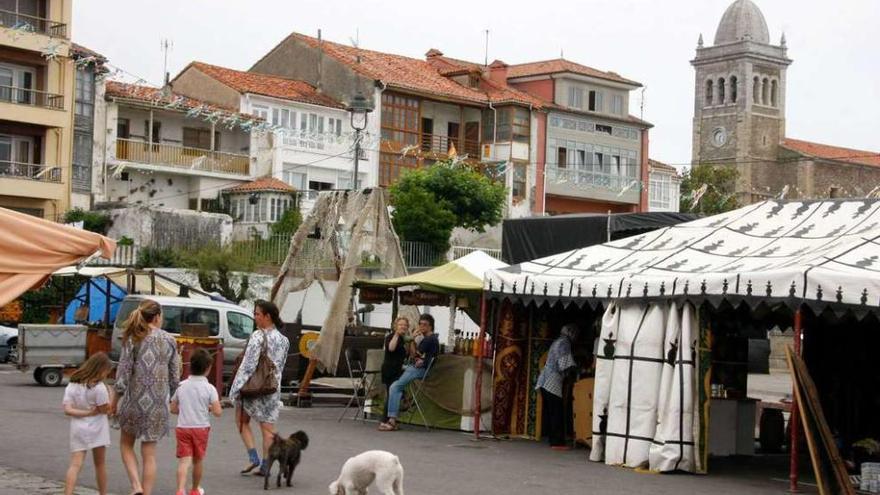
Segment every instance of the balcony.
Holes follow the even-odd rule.
[[[12,29],[43,34],[54,37],[67,37],[67,28],[66,24],[57,22],[12,11],[0,10],[0,26]]]
[[[442,135],[401,130],[383,129],[382,146],[382,151],[399,153],[406,150],[408,156],[424,158],[446,157],[451,145],[454,145],[457,155],[466,154],[470,157],[479,159],[480,153],[480,144],[479,140],[460,139],[456,136],[452,137],[446,135]]]
[[[53,166],[6,161],[0,161],[0,178],[4,178],[45,182],[62,184],[62,174],[60,168]]]
[[[545,171],[546,175],[547,193],[556,195],[620,203],[628,203],[635,204],[639,202],[640,192],[643,186],[641,181],[634,177],[600,172],[575,168],[547,166]]]
[[[64,111],[64,96],[32,89],[27,89],[8,86],[0,86],[0,102],[40,107]]]
[[[206,172],[220,174],[248,176],[250,159],[245,155],[165,144],[150,144],[141,140],[117,139],[116,158],[124,161],[161,166],[184,171]]]

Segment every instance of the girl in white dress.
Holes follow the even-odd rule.
[[[105,450],[110,444],[110,429],[107,415],[110,409],[111,398],[109,389],[103,382],[113,370],[113,365],[106,353],[100,352],[93,355],[71,376],[69,384],[65,390],[63,401],[64,414],[70,417],[70,448],[71,452],[70,463],[66,476],[65,495],[73,495],[78,476],[87,454],[91,450],[93,454],[98,491],[102,495],[106,494],[107,477],[105,463]]]

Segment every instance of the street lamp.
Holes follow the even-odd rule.
[[[353,184],[354,189],[359,189],[358,182],[358,173],[361,137],[361,132],[367,128],[368,115],[373,109],[369,101],[360,91],[352,99],[346,110],[350,113],[351,119],[351,126],[355,131],[354,161]]]

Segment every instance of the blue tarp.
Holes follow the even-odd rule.
[[[75,311],[81,306],[85,305],[87,300],[85,291],[89,290],[89,296],[88,300],[90,309],[88,322],[96,322],[105,320],[105,310],[107,302],[107,297],[106,292],[108,279],[104,277],[100,277],[90,279],[81,286],[76,296],[68,305],[64,314],[64,324],[75,324],[74,317]],[[128,293],[121,287],[110,280],[110,322],[114,322],[121,301]]]

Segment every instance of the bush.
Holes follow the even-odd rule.
[[[154,248],[147,247],[139,249],[136,265],[137,268],[176,268],[183,265],[183,261],[181,255],[175,250],[167,248]]]
[[[80,208],[76,208],[67,212],[64,217],[64,223],[72,223],[82,221],[84,230],[106,235],[112,223],[111,217],[107,213],[98,211],[87,211]]]
[[[184,258],[184,265],[197,271],[199,282],[203,290],[210,293],[217,292],[223,297],[237,304],[249,296],[249,277],[245,275],[235,275],[234,272],[247,272],[253,269],[253,264],[249,258],[229,248],[206,247]]]
[[[291,235],[298,229],[302,222],[302,216],[298,208],[291,208],[286,210],[282,216],[278,221],[271,225],[271,231],[273,235]]]

